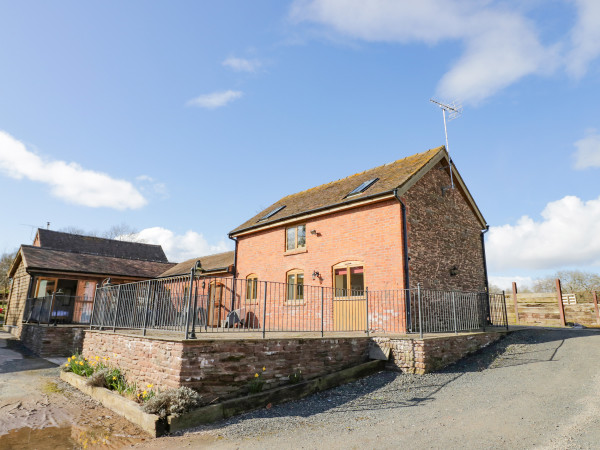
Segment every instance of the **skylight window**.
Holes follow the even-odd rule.
[[[285,205],[284,205],[277,208],[266,214],[266,215],[259,219],[259,221],[263,221],[268,219],[270,218],[280,211],[285,208]]]
[[[346,197],[350,197],[351,196],[356,195],[365,191],[377,181],[379,180],[379,178],[375,178],[364,182],[349,193],[348,193]]]

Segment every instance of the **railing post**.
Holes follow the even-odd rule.
[[[455,297],[455,293],[456,292],[452,291],[451,296],[453,308],[454,329],[456,335],[457,333],[458,335],[457,319],[456,308]]]
[[[366,310],[366,331],[368,337],[370,335],[369,326],[369,305],[368,286],[365,290]]]
[[[192,320],[192,329],[190,335],[190,339],[196,339],[195,328],[195,323],[197,315],[197,285],[195,285],[194,290],[194,302]]]
[[[423,338],[423,334],[422,315],[421,296],[420,283],[418,283],[417,286],[418,303],[419,319],[419,334],[421,339]]]
[[[504,289],[502,292],[502,300],[503,310],[505,322],[506,329],[509,330],[509,328],[507,312],[506,297]]]
[[[151,294],[151,280],[148,280],[148,284],[146,300],[145,305],[144,317],[143,332],[143,336],[146,336],[147,321],[148,317],[148,312],[149,302]]]
[[[47,325],[50,326],[50,323],[53,309],[54,305],[55,296],[55,292],[54,291],[51,297],[50,308],[49,307],[48,320]]]
[[[263,334],[263,340],[266,336],[266,313],[267,293],[267,281],[264,281],[264,291],[263,312],[263,319],[262,323],[263,331],[262,336]]]
[[[189,322],[191,314],[193,289],[194,280],[195,272],[195,264],[190,271],[190,280],[188,292],[186,319],[185,334],[185,340],[189,339]]]
[[[489,308],[489,293],[485,292],[479,295],[482,300],[483,305],[480,305],[481,310],[482,330],[482,331],[486,332],[486,324],[487,316],[488,316],[487,312]],[[486,297],[487,299],[487,307],[486,304]]]
[[[116,330],[116,326],[118,314],[119,313],[120,299],[121,285],[118,285],[117,290],[117,299],[115,311],[115,315],[113,323],[113,334]]]
[[[321,298],[321,335],[323,338],[324,334],[324,287],[321,287],[320,300]]]

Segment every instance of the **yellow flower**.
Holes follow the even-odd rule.
[[[70,357],[73,359],[76,359],[76,356],[74,355]]]
[[[65,363],[65,367],[66,365],[68,368],[69,364],[70,363]]]
[[[153,386],[153,384],[147,384],[147,388],[150,388],[150,390]]]
[[[263,367],[262,370],[265,371],[266,371],[266,367]]]
[[[116,376],[112,376],[114,377],[111,379],[116,380]]]
[[[82,366],[85,364],[83,363],[85,362],[81,361],[78,363]]]
[[[68,362],[72,361],[71,360],[70,356],[68,359]]]
[[[145,396],[147,393],[147,392],[145,389],[142,394]]]
[[[83,359],[86,361],[89,359],[85,358]]]
[[[95,356],[95,360],[98,361],[99,360],[99,356]]]
[[[259,374],[257,373],[255,373],[255,378],[258,378],[259,376]]]

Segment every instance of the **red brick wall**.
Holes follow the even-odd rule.
[[[480,236],[482,227],[457,184],[454,190],[448,189],[442,196],[442,187],[450,186],[450,179],[446,170],[441,170],[442,165],[438,164],[426,174],[403,196],[407,209],[409,269],[410,286],[414,289],[419,282],[424,288],[472,291],[485,291],[485,281],[483,255]],[[456,276],[450,276],[450,270],[454,265],[459,270]]]
[[[286,282],[286,273],[292,269],[303,269],[305,278],[305,284],[333,287],[332,266],[343,261],[359,260],[364,262],[365,286],[371,290],[398,289],[403,288],[402,230],[400,204],[394,199],[298,222],[306,224],[306,252],[285,256],[285,225],[238,238],[237,272],[239,277],[243,278],[252,273],[257,274],[259,280]],[[311,274],[317,270],[323,279],[312,281]],[[320,234],[314,236],[309,232],[314,229]]]
[[[286,377],[300,369],[304,378],[308,379],[360,364],[368,360],[369,338],[353,338],[317,339],[312,338],[296,339],[229,339],[186,341],[170,341],[138,336],[130,336],[94,331],[86,331],[82,354],[87,357],[109,357],[110,364],[121,369],[130,382],[134,381],[143,386],[150,383],[161,389],[187,386],[196,389],[209,401],[215,398],[227,398],[247,392],[249,383],[258,372],[271,387],[288,381]]]

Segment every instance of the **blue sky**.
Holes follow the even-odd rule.
[[[100,231],[123,222],[139,230],[146,241],[162,243],[172,261],[234,248],[226,233],[283,196],[444,144],[442,113],[428,99],[462,103],[465,113],[449,125],[450,154],[491,227],[488,240],[489,273],[499,285],[509,279],[527,280],[565,267],[600,272],[600,113],[600,3],[594,0],[458,1],[429,0],[417,2],[351,0],[175,2],[127,1],[0,1],[0,187],[3,197],[0,250],[12,250],[32,239],[31,227],[51,222],[51,229],[70,227]]]

